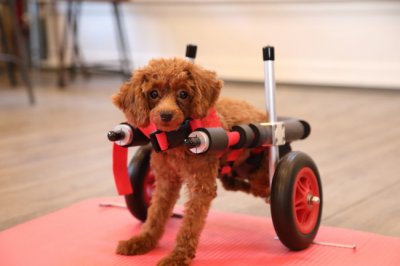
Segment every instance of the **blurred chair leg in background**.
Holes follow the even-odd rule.
[[[83,58],[79,44],[78,32],[79,28],[79,19],[81,18],[82,2],[83,1],[76,1],[72,15],[72,46],[73,50],[72,57],[72,65],[70,69],[71,73],[71,79],[75,79],[78,70],[82,73],[85,78],[88,78],[90,74]]]
[[[70,41],[69,38],[70,36],[73,45],[72,56],[70,70],[71,78],[75,78],[77,69],[76,71],[77,60],[81,61],[79,58],[79,47],[77,37],[78,39],[78,25],[77,21],[81,7],[80,1],[67,1],[67,12],[65,18],[63,34],[60,44],[59,49],[59,56],[58,79],[58,85],[62,88],[66,86],[67,80],[66,54],[68,45]]]
[[[4,55],[5,54],[12,54],[7,36],[6,37],[6,32],[4,24],[4,20],[2,12],[0,12],[0,33],[1,43]],[[9,79],[11,85],[14,87],[17,85],[17,81],[15,72],[15,68],[14,63],[10,60],[9,60],[5,62]],[[2,57],[0,56],[0,61],[4,61],[2,60],[1,59]]]
[[[125,39],[125,34],[122,22],[122,17],[120,7],[120,2],[114,1],[113,0],[113,5],[114,15],[116,23],[116,29],[117,33],[119,50],[120,62],[120,70],[123,75],[130,76],[132,70],[127,47],[127,43]]]
[[[7,67],[9,74],[10,80],[12,84],[16,84],[16,78],[13,65],[17,65],[18,66],[22,81],[23,81],[26,87],[30,104],[35,104],[35,99],[33,89],[29,73],[28,62],[28,58],[26,46],[22,36],[22,30],[19,23],[17,19],[17,11],[16,4],[15,0],[1,0],[0,4],[8,6],[11,12],[10,12],[12,32],[12,37],[15,43],[17,55],[12,54],[9,48],[10,48],[8,40],[2,40],[2,44],[3,43],[7,44],[2,47],[6,50],[5,53],[0,53],[0,61],[6,62]],[[3,16],[1,13],[0,18],[1,22],[0,29],[0,35],[2,39],[6,39],[6,35],[5,33]]]
[[[92,66],[88,66],[83,59],[81,48],[79,44],[79,23],[81,15],[82,5],[85,0],[66,0],[66,6],[65,23],[61,41],[59,47],[58,85],[62,88],[66,86],[69,79],[74,79],[78,72],[83,74],[85,78],[89,77],[91,70],[107,71],[108,67],[104,65]],[[110,0],[105,2],[110,2],[112,5],[115,22],[117,42],[119,58],[119,68],[118,72],[125,78],[129,77],[132,69],[128,51],[126,36],[123,27],[121,10],[120,8],[121,2],[126,2],[126,0]],[[67,68],[67,63],[66,56],[69,43],[71,43],[72,47],[70,66]]]

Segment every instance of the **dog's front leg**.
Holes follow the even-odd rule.
[[[164,166],[157,170],[158,166],[155,163],[153,168],[156,172],[156,185],[154,193],[153,192],[152,202],[148,210],[148,216],[140,231],[139,235],[125,241],[120,241],[116,253],[124,255],[132,255],[143,254],[151,250],[156,246],[164,231],[164,228],[167,221],[171,216],[173,208],[179,196],[179,193],[182,183],[175,173],[167,167]]]
[[[190,176],[187,180],[188,193],[189,198],[185,206],[183,221],[177,236],[177,242],[173,251],[159,262],[157,266],[170,266],[174,265],[179,266],[189,265],[192,259],[194,258],[200,235],[205,223],[206,218],[212,201],[216,196],[217,187],[216,185],[216,181],[218,166],[216,162],[208,162],[202,166],[198,164],[194,172],[190,174]]]

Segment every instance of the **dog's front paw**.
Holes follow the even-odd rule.
[[[137,236],[125,241],[120,241],[117,247],[116,252],[117,254],[124,255],[135,255],[144,254],[154,248],[156,244],[154,240],[149,237],[145,237]]]
[[[174,252],[169,255],[165,257],[160,261],[158,262],[157,266],[188,266],[192,260],[193,259],[189,256],[186,256],[182,254]]]

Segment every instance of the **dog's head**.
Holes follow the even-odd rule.
[[[202,118],[208,115],[208,111],[216,102],[222,86],[222,81],[218,79],[215,72],[206,70],[186,60],[174,58],[175,59],[160,59],[150,61],[148,65],[135,71],[130,81],[123,84],[118,92],[113,97],[113,103],[124,112],[128,122],[137,127],[144,127],[148,125],[150,121],[154,123],[159,130],[166,131],[176,130],[186,118]]]

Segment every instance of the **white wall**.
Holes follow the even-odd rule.
[[[276,74],[278,82],[348,86],[360,86],[382,88],[400,88],[400,1],[394,1],[271,1],[243,1],[233,4],[193,4],[123,4],[123,10],[132,58],[136,67],[145,64],[151,57],[172,56],[183,56],[186,43],[196,43],[199,47],[197,62],[208,68],[216,70],[222,78],[237,80],[256,81],[263,81],[263,68],[261,50],[264,45],[270,44],[276,46]],[[110,5],[104,4],[85,4],[81,24],[82,31],[81,38],[82,47],[88,61],[117,59],[114,26]]]

